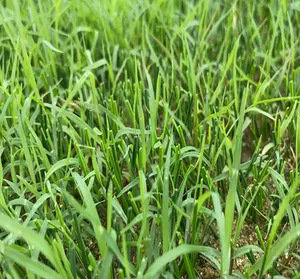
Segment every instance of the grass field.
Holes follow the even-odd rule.
[[[0,271],[0,278],[46,278],[50,279],[89,278],[109,279],[202,278],[300,278],[300,63],[300,1],[287,0],[237,1],[185,0],[2,0],[0,4]]]

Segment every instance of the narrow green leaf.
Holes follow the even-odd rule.
[[[43,44],[53,51],[58,53],[62,53],[64,52],[54,47],[49,41],[45,40],[41,41],[43,42]]]

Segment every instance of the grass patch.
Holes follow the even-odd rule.
[[[299,1],[237,1],[117,0],[105,1],[3,0],[0,6],[0,203],[0,278],[127,278],[268,278],[299,278],[300,230],[299,216],[300,212],[299,171],[300,147],[300,88]]]

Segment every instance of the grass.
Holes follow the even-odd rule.
[[[3,0],[0,5],[0,260],[0,278],[102,278],[150,278],[300,278],[300,222],[299,162],[300,154],[300,15],[300,2],[291,0],[238,1],[118,0],[104,1],[83,0]]]

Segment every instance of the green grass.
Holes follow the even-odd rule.
[[[234,1],[126,0],[2,0],[0,7],[0,268],[0,278],[63,278],[127,278],[225,278],[300,278],[300,190],[299,162],[300,155],[300,2],[295,0]]]

